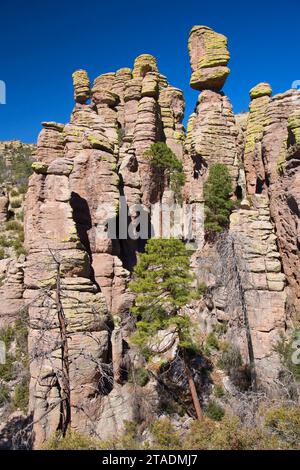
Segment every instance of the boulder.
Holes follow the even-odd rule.
[[[211,90],[218,91],[222,89],[230,72],[227,66],[230,59],[230,55],[227,46],[228,41],[224,35],[217,33],[207,26],[194,26],[190,33],[188,46],[189,50],[192,73],[190,84],[192,88],[200,91],[207,90]]]

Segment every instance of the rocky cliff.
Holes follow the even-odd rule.
[[[262,83],[251,89],[249,114],[235,117],[229,98],[221,91],[230,72],[227,66],[230,58],[226,38],[205,26],[197,26],[192,29],[188,45],[192,69],[191,86],[200,92],[194,111],[188,121],[187,132],[182,124],[185,104],[182,91],[171,85],[160,72],[155,58],[147,53],[138,57],[132,67],[101,75],[91,83],[86,71],[78,70],[73,75],[75,105],[68,124],[45,122],[39,137],[24,207],[25,251],[19,259],[4,259],[3,284],[0,290],[4,303],[0,312],[2,323],[12,322],[25,309],[28,332],[28,357],[30,370],[29,407],[32,423],[34,445],[37,449],[56,432],[68,424],[74,430],[105,439],[123,432],[125,421],[145,422],[151,413],[158,414],[161,390],[157,370],[143,387],[131,380],[133,372],[144,368],[144,359],[129,340],[134,327],[130,311],[134,298],[128,287],[139,253],[143,251],[154,221],[153,204],[163,202],[175,204],[174,193],[158,173],[154,172],[145,153],[154,142],[165,142],[183,164],[186,178],[181,204],[196,204],[204,211],[204,185],[212,166],[220,162],[228,168],[233,188],[232,199],[239,202],[231,216],[229,230],[215,241],[205,239],[203,218],[196,221],[196,247],[193,252],[191,269],[196,273],[197,286],[206,283],[204,298],[185,307],[206,338],[218,332],[220,341],[238,348],[245,371],[249,365],[252,388],[276,395],[282,366],[276,346],[282,337],[289,334],[294,323],[299,320],[300,292],[299,257],[299,222],[300,92],[293,90],[273,97],[270,85]],[[213,377],[206,381],[195,364],[193,371],[203,407],[209,398],[214,384]],[[6,222],[8,203],[5,190],[0,198],[0,220]],[[118,223],[126,211],[126,233],[129,226],[134,236],[123,235]],[[142,218],[150,223],[147,234],[138,238]],[[221,373],[217,363],[211,360],[216,373]],[[164,211],[159,222],[164,224]],[[173,342],[171,352],[176,356]],[[223,376],[225,386],[229,377]]]

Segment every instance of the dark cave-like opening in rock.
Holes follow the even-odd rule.
[[[262,194],[263,192],[264,186],[263,181],[259,178],[257,178],[256,184],[256,188],[255,193],[258,194]]]
[[[241,186],[239,184],[236,189],[235,193],[237,200],[241,201],[243,198],[243,190]]]

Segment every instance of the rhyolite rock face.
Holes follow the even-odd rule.
[[[230,230],[234,235],[237,251],[241,259],[240,264],[241,276],[245,293],[245,304],[248,318],[251,341],[255,362],[258,381],[272,390],[272,381],[277,379],[280,368],[280,360],[274,350],[285,330],[286,320],[286,278],[283,272],[280,256],[277,246],[277,239],[274,228],[271,222],[268,197],[261,194],[254,196],[254,208],[240,209],[231,215]],[[240,338],[239,344],[244,357],[247,358],[248,343],[244,336],[237,333],[236,337]],[[233,325],[231,335],[235,336],[235,329],[239,330],[237,321]],[[245,328],[242,329],[245,337]]]
[[[233,186],[236,186],[239,172],[239,164],[242,154],[242,150],[239,144],[239,130],[236,124],[235,117],[232,110],[232,106],[228,98],[217,92],[209,90],[205,90],[199,96],[196,108],[192,120],[189,125],[188,135],[189,141],[187,142],[188,150],[194,157],[199,166],[210,168],[214,163],[221,163],[227,166],[233,181]]]
[[[246,141],[244,157],[244,164],[246,173],[247,187],[249,195],[253,195],[261,193],[268,195],[271,217],[275,224],[276,233],[284,272],[287,279],[287,309],[292,316],[296,316],[299,309],[300,288],[299,267],[299,169],[299,118],[300,96],[298,90],[291,90],[270,98],[271,88],[266,84],[260,84],[250,92],[252,97],[248,122],[245,137]]]
[[[69,381],[71,393],[71,427],[89,433],[96,432],[107,414],[107,428],[113,435],[124,428],[124,420],[134,416],[136,405],[133,400],[128,402],[126,414],[117,411],[131,393],[123,378],[126,371],[126,338],[130,332],[116,326],[127,317],[134,298],[128,289],[130,273],[145,242],[112,238],[107,232],[107,223],[118,218],[119,211],[125,208],[120,206],[119,197],[124,196],[126,205],[130,208],[129,216],[133,225],[137,215],[132,208],[134,204],[143,204],[145,211],[163,195],[159,193],[157,181],[144,154],[151,144],[164,139],[179,157],[183,158],[184,129],[182,123],[184,112],[184,100],[181,90],[170,86],[165,78],[159,74],[155,58],[145,54],[136,59],[133,70],[127,68],[97,77],[92,88],[86,72],[78,71],[73,74],[75,106],[68,125],[45,122],[38,140],[37,154],[26,200],[25,241],[28,252],[25,269],[24,298],[29,305],[30,330],[29,345],[31,382],[30,389],[30,409],[34,414],[35,447],[39,447],[60,425],[60,403],[63,384],[57,370],[62,360],[61,325],[58,319],[57,283],[59,278],[61,300],[66,322],[68,350],[72,364],[69,371]],[[99,435],[108,436],[102,430]]]
[[[190,83],[191,87],[197,90],[221,90],[223,87],[230,71],[227,65],[230,59],[230,55],[227,46],[227,39],[224,35],[220,34],[205,26],[194,26],[190,32],[189,43],[188,42],[192,71],[192,75]]]
[[[71,414],[73,429],[91,430],[91,420],[87,417],[96,413],[98,390],[98,378],[100,366],[108,361],[108,331],[109,317],[104,297],[93,279],[90,258],[80,241],[73,216],[71,204],[72,193],[70,188],[69,177],[73,166],[67,158],[51,161],[46,174],[35,173],[31,178],[26,202],[25,233],[25,241],[28,252],[25,269],[24,286],[24,299],[28,306],[30,326],[29,332],[30,386],[30,409],[33,413],[35,444],[37,448],[59,428],[63,385],[61,366],[63,358],[62,339],[62,329],[59,321],[58,310],[60,301],[63,309],[70,365],[69,370],[69,385],[72,396]]]
[[[249,113],[234,116],[230,101],[221,91],[230,71],[227,66],[230,57],[226,37],[205,26],[195,26],[190,33],[189,49],[192,71],[191,86],[201,92],[185,131],[182,123],[185,107],[182,90],[170,85],[159,71],[156,58],[146,53],[136,59],[132,68],[124,68],[101,75],[91,83],[86,71],[80,70],[73,74],[75,104],[69,123],[43,122],[25,205],[25,243],[28,253],[26,259],[0,261],[0,272],[5,278],[4,288],[0,290],[1,303],[6,307],[10,301],[13,311],[26,304],[29,311],[30,410],[33,414],[35,447],[39,446],[61,427],[62,395],[64,385],[61,367],[68,346],[71,429],[108,439],[124,431],[124,421],[143,420],[144,401],[155,414],[158,398],[157,382],[154,378],[142,389],[128,381],[131,369],[144,367],[143,358],[128,341],[133,328],[129,310],[134,300],[128,286],[139,252],[143,251],[146,240],[124,238],[108,232],[108,224],[119,219],[121,212],[128,209],[127,218],[133,229],[138,229],[140,215],[136,205],[142,205],[143,217],[150,218],[150,205],[159,201],[174,202],[173,194],[151,167],[145,153],[154,142],[165,142],[183,163],[186,179],[183,194],[184,202],[199,205],[202,211],[193,222],[198,245],[190,263],[198,283],[205,282],[210,288],[208,297],[185,307],[192,317],[198,319],[202,333],[209,333],[217,326],[228,326],[226,340],[238,346],[245,364],[249,363],[249,337],[259,386],[270,391],[280,372],[280,360],[273,348],[289,326],[290,316],[296,317],[300,307],[299,230],[300,92],[292,91],[273,97],[270,85],[261,83],[252,89]],[[203,186],[214,163],[225,163],[232,178],[234,197],[243,199],[232,215],[226,243],[234,241],[236,260],[214,243],[205,243]],[[236,295],[229,281],[232,277],[233,267],[245,296],[233,305]],[[0,196],[0,221],[7,219],[7,199],[4,191]],[[177,346],[173,344],[168,354],[174,356]]]
[[[263,83],[253,88],[250,92],[251,101],[245,135],[245,142],[244,165],[246,175],[248,195],[252,195],[265,189],[266,191],[265,174],[265,170],[262,157],[262,139],[264,130],[264,126],[267,108],[269,104],[272,91],[270,85]]]
[[[216,163],[221,163],[226,165],[231,176],[234,192],[239,188],[244,194],[245,180],[240,164],[242,157],[244,140],[242,131],[236,121],[229,98],[220,92],[230,71],[226,66],[230,57],[227,47],[227,39],[223,36],[204,26],[195,26],[190,33],[189,44],[189,53],[192,70],[191,87],[202,91],[199,96],[194,113],[190,117],[188,121],[183,162],[186,175],[186,184],[184,190],[184,194],[186,201],[200,205],[204,208],[203,186],[208,176],[210,167]],[[204,216],[198,225],[198,247],[204,246]]]

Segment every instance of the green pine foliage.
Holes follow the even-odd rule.
[[[159,170],[163,176],[167,176],[168,182],[170,188],[174,193],[177,200],[181,200],[181,190],[185,182],[185,175],[182,162],[180,161],[174,153],[165,143],[161,142],[156,143],[152,144],[149,150],[145,152],[145,156],[149,158],[151,166],[155,169]]]
[[[225,413],[224,409],[216,402],[214,401],[210,401],[205,411],[206,415],[211,419],[215,421],[222,421],[223,417],[224,417]]]
[[[140,346],[146,356],[148,355],[147,345],[157,332],[174,326],[179,334],[182,348],[191,346],[191,341],[189,336],[190,322],[189,318],[181,313],[180,309],[190,300],[191,284],[193,278],[189,271],[190,259],[184,244],[181,240],[173,239],[150,239],[146,246],[145,253],[141,254],[134,272],[134,278],[130,285],[131,291],[137,294],[135,304],[131,311],[138,318],[137,331],[132,339],[134,343]]]
[[[229,227],[229,220],[230,214],[234,206],[234,202],[229,198],[233,190],[230,175],[226,165],[217,163],[210,168],[208,179],[204,186],[205,208],[205,229],[207,233],[220,233]]]

